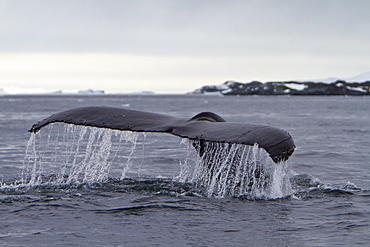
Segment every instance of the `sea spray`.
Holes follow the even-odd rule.
[[[36,181],[39,174],[38,170],[38,166],[41,162],[37,159],[39,158],[36,151],[35,139],[35,135],[33,133],[30,137],[29,141],[27,142],[26,155],[25,159],[23,163],[23,167],[21,173],[21,178],[20,182],[21,184],[25,184],[27,183],[31,185],[35,184],[35,180]]]
[[[138,137],[138,133],[136,132],[132,132],[126,131],[124,132],[118,131],[122,133],[120,133],[120,138],[119,143],[122,143],[122,141],[130,142],[132,145],[128,156],[127,157],[127,161],[126,161],[123,169],[122,170],[121,176],[120,178],[121,180],[127,177],[126,176],[126,175],[130,168],[131,163],[131,159],[136,149],[137,141]],[[121,145],[119,145],[118,148],[119,150],[121,147]]]
[[[236,144],[209,142],[203,142],[202,144],[198,143],[194,145],[198,147],[203,144],[201,154],[197,160],[193,175],[190,180],[198,185],[204,192],[208,196],[213,196],[222,198],[228,196],[246,196],[250,198],[273,198],[284,197],[292,193],[289,177],[290,177],[290,168],[287,162],[281,162],[277,164],[272,161],[267,152],[256,144],[252,146]]]
[[[191,163],[192,159],[194,156],[194,150],[193,141],[192,141],[185,139],[181,139],[181,141],[178,147],[179,150],[182,146],[185,146],[186,151],[186,155],[185,159],[179,162],[180,167],[180,171],[178,175],[174,177],[174,180],[182,183],[187,182],[192,182],[193,178],[191,177],[195,174],[192,173],[192,167]]]
[[[101,182],[107,179],[110,175],[112,168],[116,174],[119,169],[121,179],[124,178],[126,173],[130,166],[132,156],[136,146],[138,133],[97,128],[64,124],[53,124],[46,127],[46,129],[35,134],[31,134],[30,138],[28,142],[20,180],[21,184],[36,185],[49,182],[61,184],[66,183],[68,184],[78,182]],[[60,134],[60,127],[64,127],[63,134]],[[46,137],[43,136],[43,132],[48,133]]]
[[[292,171],[289,163],[287,162],[281,162],[278,164],[274,165],[273,174],[273,179],[271,183],[269,194],[270,199],[271,198],[281,198],[292,194],[293,192],[291,184],[290,179],[292,175]]]
[[[176,138],[178,148],[166,139],[162,141],[158,134],[152,138],[147,133],[141,133],[56,123],[49,126],[36,134],[31,134],[28,144],[20,181],[24,185],[37,185],[48,183],[63,184],[105,182],[109,178],[124,180],[128,178],[138,178],[143,179],[142,174],[148,175],[152,174],[152,178],[169,178],[176,182],[194,184],[194,190],[199,191],[205,196],[222,198],[229,196],[265,199],[284,197],[292,193],[290,182],[290,165],[286,162],[274,163],[267,152],[256,145],[252,146],[237,144],[210,142]],[[167,172],[167,176],[157,176],[161,170]]]

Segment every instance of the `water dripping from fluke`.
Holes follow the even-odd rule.
[[[205,146],[205,150],[198,160],[191,180],[203,188],[207,196],[224,197],[228,196],[253,198],[260,199],[267,199],[285,197],[292,193],[290,182],[290,165],[286,162],[281,162],[277,164],[271,160],[267,152],[256,144],[252,146],[237,144],[207,142]]]
[[[38,186],[44,184],[50,184],[59,185],[103,183],[120,180],[133,179],[138,181],[156,179],[160,177],[177,184],[181,183],[187,186],[191,183],[194,194],[200,194],[204,196],[222,198],[230,196],[235,197],[245,197],[253,199],[269,199],[285,197],[293,194],[290,182],[291,169],[287,161],[275,163],[266,151],[256,144],[252,146],[232,143],[223,143],[191,140],[175,137],[179,147],[177,153],[163,154],[155,150],[157,143],[156,139],[150,141],[147,133],[134,132],[82,126],[67,124],[55,123],[46,127],[43,131],[32,133],[27,146],[26,155],[18,184],[25,186]],[[160,156],[174,162],[170,170],[164,171],[167,175],[159,175],[158,162],[147,158]],[[156,177],[150,177],[152,169],[156,169]]]
[[[117,173],[116,169],[112,169],[112,165],[116,163],[120,163],[120,177],[124,178],[126,171],[129,167],[131,158],[136,146],[138,133],[125,131],[125,132],[120,131],[66,124],[54,124],[50,126],[46,137],[42,133],[32,134],[28,143],[20,180],[22,184],[35,185],[50,182],[59,184],[82,183],[103,182],[109,177],[111,172]],[[129,152],[123,152],[129,150]]]

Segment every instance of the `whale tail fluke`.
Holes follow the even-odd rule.
[[[202,112],[189,119],[183,119],[162,114],[152,113],[121,108],[102,106],[93,106],[89,107],[81,107],[57,113],[33,125],[29,132],[35,133],[45,126],[52,123],[58,122],[79,125],[127,131],[144,132],[157,132],[168,133],[195,141],[194,145],[198,147],[201,155],[204,150],[204,142],[231,143],[248,145],[252,146],[258,144],[260,148],[264,148],[269,154],[273,161],[277,163],[288,159],[294,151],[295,147],[294,142],[290,134],[283,130],[273,127],[240,123],[232,123],[228,122],[217,114],[210,112]]]

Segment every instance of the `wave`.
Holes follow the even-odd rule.
[[[204,187],[195,183],[186,183],[174,181],[171,179],[145,179],[141,178],[133,179],[118,179],[110,178],[103,182],[60,184],[50,182],[38,185],[12,184],[7,185],[3,184],[0,188],[0,204],[4,204],[18,202],[30,202],[34,203],[41,202],[50,202],[60,200],[68,194],[70,197],[77,198],[88,195],[93,195],[105,193],[104,197],[117,197],[121,194],[133,194],[145,196],[166,196],[179,198],[196,197],[206,198],[209,197]],[[357,196],[370,197],[370,192],[357,187],[353,184],[349,182],[341,186],[334,186],[329,184],[325,184],[308,174],[300,174],[292,177],[291,180],[293,189],[292,194],[277,198],[271,198],[259,197],[248,194],[234,196],[228,195],[223,198],[237,198],[240,200],[312,200],[330,197]],[[129,208],[117,208],[104,213],[119,211],[130,210]],[[67,207],[74,207],[70,205]],[[62,206],[68,206],[63,204]]]

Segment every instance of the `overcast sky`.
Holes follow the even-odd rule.
[[[259,0],[253,1],[219,0],[143,0],[0,0],[0,87],[44,88],[48,90],[101,89],[111,92],[124,92],[153,91],[160,93],[186,93],[207,84],[220,84],[227,80],[235,80],[240,82],[282,80],[306,80],[333,77],[347,78],[370,71],[370,0]]]

